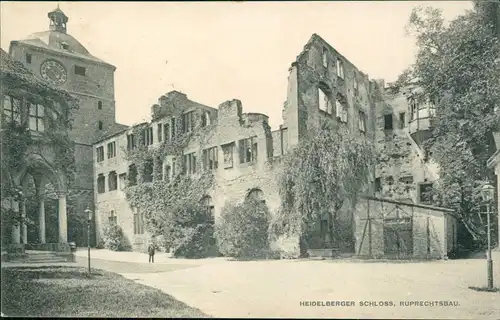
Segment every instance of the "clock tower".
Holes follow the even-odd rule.
[[[101,137],[120,131],[127,127],[116,123],[115,118],[114,73],[116,67],[94,56],[77,40],[67,32],[68,16],[58,7],[48,13],[49,25],[49,30],[33,33],[24,39],[11,42],[9,52],[13,58],[23,63],[34,75],[55,86],[65,90],[78,100],[79,108],[72,113],[73,123],[69,134],[75,145],[75,157],[76,163],[75,182],[68,189],[68,240],[74,241],[78,244],[87,244],[86,228],[78,227],[76,222],[72,232],[72,218],[78,215],[82,215],[87,206],[93,207],[94,202],[93,183],[93,148],[92,143]]]
[[[10,53],[16,60],[20,61],[37,76],[51,84],[67,91],[79,100],[79,110],[75,112],[73,126],[70,135],[77,144],[91,145],[97,138],[122,128],[115,120],[114,73],[116,67],[90,54],[88,50],[77,40],[67,33],[67,24],[70,18],[58,7],[48,13],[49,23],[49,30],[32,34],[22,40],[12,41],[10,47]]]

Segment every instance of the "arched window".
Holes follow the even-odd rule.
[[[247,193],[246,200],[251,199],[252,199],[265,203],[264,195],[262,190],[258,188],[255,188],[251,190]]]
[[[98,101],[98,109],[101,110],[102,108],[102,101]]]
[[[98,123],[98,129],[101,130],[103,129],[103,123],[104,122],[100,121]]]

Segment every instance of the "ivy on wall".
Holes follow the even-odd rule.
[[[21,122],[8,121],[2,113],[2,159],[1,163],[2,179],[2,199],[10,198],[17,202],[25,201],[26,197],[22,192],[21,186],[17,184],[14,178],[27,164],[29,154],[36,156],[55,172],[62,172],[68,186],[74,178],[75,164],[73,143],[67,134],[72,125],[72,113],[78,109],[78,101],[65,91],[54,88],[39,80],[19,62],[14,60],[5,52],[1,49],[0,79],[2,100],[6,96],[20,100]],[[44,132],[34,132],[30,131],[27,124],[28,110],[28,103],[44,106],[46,124]],[[2,206],[2,223],[6,220],[13,220],[17,223],[22,219],[17,211]]]
[[[290,153],[286,155],[283,170],[279,176],[279,189],[281,204],[277,217],[272,226],[272,232],[277,235],[295,236],[300,235],[303,240],[325,215],[329,216],[329,226],[332,236],[339,234],[337,216],[341,207],[347,202],[355,205],[360,193],[365,191],[369,183],[369,175],[376,158],[376,153],[372,144],[365,139],[356,137],[342,129],[336,128],[329,121],[324,123],[318,128],[312,128],[307,136]]]
[[[135,137],[138,137],[136,147],[131,150],[124,150],[127,160],[137,168],[137,176],[129,174],[129,184],[125,189],[126,198],[130,206],[144,213],[146,224],[146,231],[151,235],[162,235],[168,241],[167,246],[176,242],[175,238],[179,230],[172,230],[171,226],[179,221],[178,213],[187,211],[183,209],[194,203],[198,204],[207,190],[213,187],[214,180],[212,172],[202,170],[202,158],[199,154],[196,161],[197,173],[193,175],[184,175],[183,152],[191,142],[196,142],[202,149],[215,134],[215,124],[202,127],[198,126],[192,131],[185,133],[182,126],[182,117],[176,117],[175,127],[178,132],[168,140],[164,139],[160,145],[146,146],[143,131],[148,130],[148,126],[142,126],[136,127]],[[172,178],[167,177],[163,180],[163,163],[169,155],[175,158],[172,170]],[[146,168],[153,163],[153,181],[145,183],[144,179]]]

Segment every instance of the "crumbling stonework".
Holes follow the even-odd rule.
[[[408,131],[409,114],[410,110],[409,103],[405,95],[401,92],[394,94],[387,90],[384,94],[384,100],[377,105],[377,109],[376,130],[375,130],[377,150],[379,151],[379,157],[376,168],[377,187],[376,194],[379,197],[414,203],[420,203],[418,184],[425,183],[431,183],[437,179],[439,172],[437,166],[433,161],[432,158],[426,159],[425,154],[421,147],[413,140]],[[386,116],[392,116],[392,124],[390,129],[386,129]]]
[[[123,189],[126,180],[119,180],[117,190],[97,193],[97,177],[101,174],[106,179],[110,171],[115,171],[119,177],[129,174],[130,159],[126,159],[127,135],[137,134],[148,127],[152,134],[152,141],[148,147],[153,155],[162,142],[186,131],[194,133],[182,151],[183,156],[168,154],[154,161],[155,179],[170,179],[182,170],[187,170],[186,174],[200,175],[205,170],[211,170],[214,175],[214,187],[200,195],[200,200],[207,195],[217,221],[223,207],[230,202],[242,202],[251,192],[257,192],[274,214],[280,206],[277,179],[283,155],[300,142],[312,128],[318,127],[323,121],[331,121],[337,130],[343,129],[355,136],[375,143],[380,155],[370,174],[369,180],[373,183],[364,191],[366,195],[373,196],[377,185],[376,177],[380,179],[379,196],[416,203],[418,196],[418,182],[434,181],[437,172],[430,162],[424,162],[421,150],[405,129],[405,120],[398,122],[400,112],[407,112],[408,103],[403,94],[392,95],[384,90],[384,82],[380,80],[371,80],[318,35],[313,35],[289,70],[287,98],[282,111],[283,123],[278,130],[271,131],[266,114],[244,113],[240,100],[230,100],[221,104],[217,109],[189,100],[185,94],[173,91],[159,98],[158,103],[152,107],[152,121],[135,126],[115,135],[109,136],[94,145],[94,159],[97,148],[104,148],[114,141],[116,145],[116,157],[94,162],[94,188],[96,192],[96,221],[98,231],[113,212],[125,235],[128,243],[138,251],[143,245],[145,236],[138,226],[140,213],[132,211],[127,203]],[[346,202],[338,215],[338,241],[335,245],[340,251],[354,253],[358,230],[356,206]],[[298,253],[298,237],[294,239],[278,239],[273,246],[289,252],[291,257]],[[329,244],[329,233],[318,229],[311,244],[319,249]],[[218,168],[203,168],[204,151],[213,148],[215,152]],[[194,155],[196,171],[190,172],[185,156]],[[384,128],[387,114],[392,114],[391,129]],[[138,168],[138,183],[147,183],[141,175],[143,168]],[[245,139],[249,139],[250,153],[242,149]],[[190,112],[190,120],[182,120]]]

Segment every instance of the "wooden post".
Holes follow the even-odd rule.
[[[370,201],[372,200],[368,200],[367,212],[368,224],[369,242],[369,256],[372,257],[372,228],[371,224],[370,207]]]
[[[426,220],[426,231],[427,249],[427,258],[431,257],[430,256],[430,251],[431,253],[430,246],[431,246],[430,241],[430,228],[429,223],[430,225],[429,217],[427,217]]]

